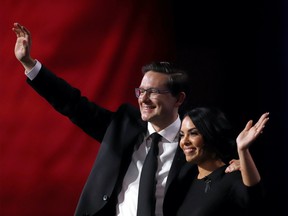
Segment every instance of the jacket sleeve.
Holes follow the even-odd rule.
[[[63,115],[69,118],[72,122],[78,126],[85,132],[89,135],[96,139],[97,141],[101,142],[108,126],[113,116],[113,112],[101,107],[96,104],[92,102],[86,97],[81,95],[81,93],[79,89],[73,87],[63,79],[50,72],[43,64],[39,73],[35,79],[31,80],[27,79],[27,83],[53,107],[57,111]]]

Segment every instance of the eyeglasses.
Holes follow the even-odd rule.
[[[137,98],[142,97],[143,97],[143,96],[146,91],[146,95],[147,94],[149,98],[154,98],[158,96],[160,94],[170,93],[170,91],[168,90],[162,90],[155,88],[144,89],[142,88],[135,88],[135,94]]]

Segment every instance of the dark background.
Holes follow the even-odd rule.
[[[192,89],[190,106],[201,105],[217,105],[227,112],[237,128],[242,129],[249,119],[257,120],[262,113],[268,111],[270,112],[270,119],[262,136],[250,149],[261,172],[266,190],[267,199],[260,212],[270,215],[287,215],[288,162],[287,157],[288,144],[287,139],[288,109],[287,105],[288,93],[288,61],[287,57],[288,49],[288,42],[287,1],[244,1],[181,1],[174,1],[177,54],[178,62],[191,70]]]

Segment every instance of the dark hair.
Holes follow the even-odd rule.
[[[231,124],[224,113],[215,107],[197,107],[185,113],[183,117],[189,116],[195,126],[199,132],[203,137],[205,144],[205,148],[212,153],[216,153],[216,157],[221,158],[227,164],[231,159],[236,158],[236,138]]]
[[[169,75],[169,80],[167,84],[167,86],[173,96],[177,96],[180,92],[185,92],[187,95],[189,81],[187,72],[184,70],[177,67],[172,63],[168,62],[153,62],[151,63],[143,66],[142,69],[142,73],[144,74],[149,71],[152,71],[161,73]]]

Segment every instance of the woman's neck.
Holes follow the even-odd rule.
[[[204,162],[200,164],[198,164],[198,173],[199,171],[197,178],[197,179],[201,179],[207,176],[217,169],[225,165],[225,163],[220,159],[216,160],[209,160]]]

